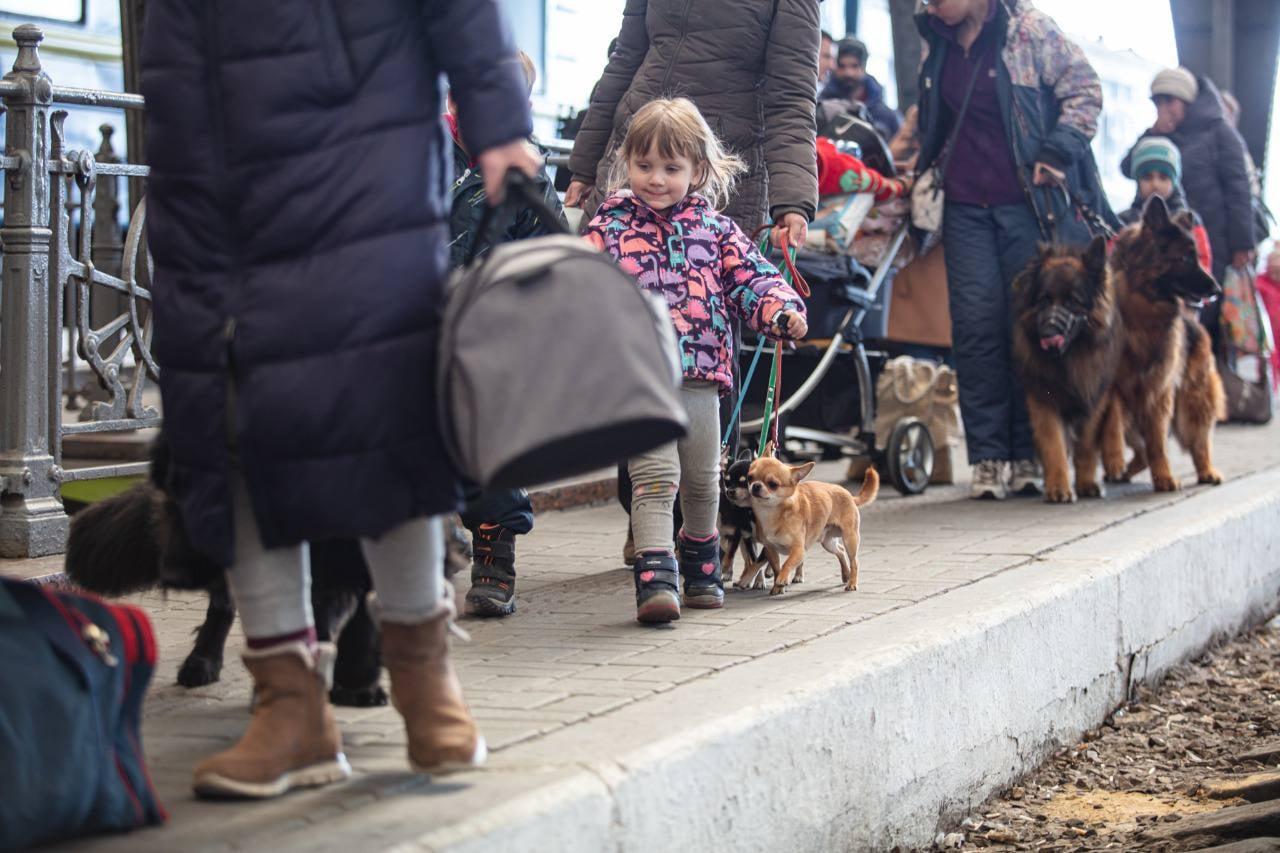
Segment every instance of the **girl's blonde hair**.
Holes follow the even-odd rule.
[[[626,187],[628,180],[628,164],[632,158],[645,156],[654,149],[664,158],[687,157],[694,166],[694,180],[690,187],[690,192],[700,192],[717,211],[727,204],[738,177],[747,171],[746,163],[739,157],[727,151],[692,101],[686,98],[652,100],[634,114],[611,169],[610,182],[612,188]]]

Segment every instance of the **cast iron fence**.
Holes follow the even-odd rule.
[[[146,472],[146,462],[72,469],[63,468],[62,448],[64,436],[159,426],[160,414],[142,400],[146,382],[159,376],[151,351],[150,260],[145,247],[145,199],[136,204],[123,242],[120,237],[118,181],[122,177],[146,177],[147,167],[120,162],[112,150],[108,127],[98,154],[68,149],[65,132],[67,112],[56,105],[83,105],[131,110],[143,110],[144,100],[137,95],[55,86],[42,69],[38,49],[44,33],[32,24],[14,29],[18,52],[11,71],[0,82],[0,97],[6,117],[5,148],[0,163],[4,173],[0,313],[0,557],[24,557],[58,553],[64,548],[68,522],[59,494],[65,482]],[[92,376],[92,388],[75,388],[79,363]],[[64,396],[67,410],[80,412],[77,421],[63,422]]]

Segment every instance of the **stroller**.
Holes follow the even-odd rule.
[[[849,256],[802,250],[796,252],[795,265],[814,293],[808,301],[810,336],[794,352],[784,353],[784,392],[778,411],[778,454],[797,459],[806,445],[820,447],[824,459],[847,455],[868,457],[899,492],[907,496],[925,492],[933,473],[934,445],[926,423],[915,417],[902,418],[893,425],[883,450],[877,450],[875,423],[875,378],[888,355],[868,350],[860,328],[869,311],[877,305],[882,288],[908,236],[904,226],[891,237],[884,260],[873,273]],[[758,435],[763,427],[762,417],[745,418],[759,413],[763,406],[763,388],[749,388],[741,428],[743,435]],[[749,361],[754,354],[756,344],[745,342],[739,357]]]

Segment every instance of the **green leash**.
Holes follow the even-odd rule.
[[[779,339],[775,344],[765,402],[760,441],[757,456],[764,456],[768,446],[772,441],[776,451],[778,436],[778,419],[775,415],[775,408],[780,405],[778,392],[781,379],[782,343]],[[796,250],[789,246],[784,237],[783,244],[785,262],[781,271],[782,278],[789,285],[795,287],[802,296],[810,296],[808,285],[799,275],[794,265]],[[766,232],[759,242],[760,254],[767,256],[770,235]],[[744,399],[747,390],[745,384],[742,392]]]

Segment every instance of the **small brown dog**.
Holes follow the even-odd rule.
[[[846,591],[857,590],[860,526],[859,508],[871,504],[879,491],[879,476],[873,467],[868,469],[859,494],[855,496],[841,486],[820,482],[802,482],[815,467],[813,461],[797,466],[789,466],[767,454],[754,461],[748,470],[756,540],[762,544],[776,575],[770,595],[780,595],[802,567],[806,550],[818,542],[839,560]],[[749,588],[756,578],[748,576],[749,568],[738,581],[738,588]]]

